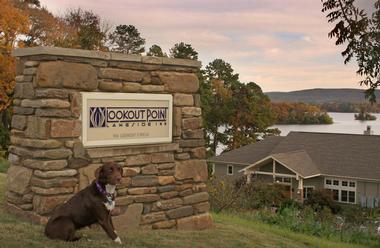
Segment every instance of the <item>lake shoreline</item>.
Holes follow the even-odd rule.
[[[309,132],[336,133],[359,134],[363,134],[367,127],[367,126],[371,126],[371,131],[372,129],[374,135],[380,135],[380,114],[376,113],[374,114],[377,118],[377,120],[365,121],[354,120],[354,113],[328,112],[328,113],[333,119],[333,124],[277,124],[269,128],[278,128],[281,132],[280,136],[286,136],[290,131]]]

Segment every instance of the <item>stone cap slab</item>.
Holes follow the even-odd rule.
[[[136,62],[146,64],[156,64],[180,66],[200,68],[202,66],[200,61],[185,59],[170,58],[158,57],[144,56],[133,54],[129,54],[113,52],[107,52],[90,50],[78,49],[65,48],[57,47],[32,47],[30,48],[20,48],[13,50],[12,55],[15,57],[22,57],[40,55],[65,56],[72,57],[76,57],[96,59],[115,61]]]

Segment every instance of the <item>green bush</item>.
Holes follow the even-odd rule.
[[[341,206],[334,201],[330,192],[323,190],[318,190],[314,191],[311,197],[302,205],[288,198],[285,193],[281,185],[262,182],[253,182],[247,185],[245,180],[240,180],[235,183],[227,182],[213,178],[208,181],[210,200],[212,210],[218,212],[223,211],[233,212],[245,219],[259,220],[269,224],[284,227],[293,231],[312,235],[329,239],[364,245],[370,247],[379,247],[380,242],[380,238],[376,233],[377,226],[375,224],[375,220],[379,220],[380,214],[380,209],[364,209],[354,205],[349,205]],[[277,206],[277,212],[270,209],[273,205]]]
[[[283,208],[275,214],[271,213],[268,213],[268,211],[260,211],[257,216],[261,220],[267,223],[285,227],[293,231],[305,233],[320,237],[328,237],[333,234],[334,230],[333,227],[333,223],[328,219],[321,221],[319,215],[310,207],[300,208],[296,207],[294,208],[291,207],[287,208]]]
[[[319,237],[323,237],[329,239],[338,240],[350,243],[361,244],[370,247],[377,247],[380,242],[380,237],[377,236],[376,231],[376,226],[366,225],[367,226],[355,225],[344,222],[343,226],[338,225],[339,220],[331,211],[327,206],[318,212],[314,210],[311,206],[305,206],[304,208],[292,207],[282,208],[276,213],[268,211],[258,211],[254,214],[244,218],[254,218],[273,225],[284,227],[293,231],[308,234]]]
[[[0,150],[4,150],[7,151],[10,143],[10,133],[8,129],[6,128],[0,123]]]
[[[265,182],[256,181],[258,182],[253,182],[249,184],[245,184],[241,193],[241,197],[238,198],[238,203],[242,208],[247,210],[254,209],[266,208],[274,206],[279,207],[288,202],[291,201],[287,195],[286,195],[284,190],[282,186],[278,184],[269,184]]]
[[[224,181],[214,177],[208,181],[208,190],[210,198],[211,209],[216,212],[219,212],[223,210],[234,211],[246,211],[267,208],[274,206],[278,207],[295,204],[286,194],[282,186],[277,184],[270,184],[258,181],[247,184],[244,179],[239,180],[234,183]]]
[[[236,201],[239,196],[238,190],[235,185],[229,182],[212,177],[212,178],[208,180],[207,186],[210,199],[210,206],[213,211],[218,213],[223,210],[229,210],[233,209],[235,210],[239,208]]]
[[[12,109],[10,108],[7,109],[2,111],[0,111],[0,150],[4,150],[7,151],[10,143],[10,124],[12,117]]]
[[[307,200],[305,200],[304,204],[311,207],[316,211],[320,211],[324,208],[326,207],[330,209],[334,214],[338,213],[340,210],[340,206],[334,201],[333,197],[332,192],[329,191],[324,189],[319,189],[321,190],[315,190],[310,196]]]

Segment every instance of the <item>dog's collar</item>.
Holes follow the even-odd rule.
[[[97,190],[102,194],[102,195],[107,196],[107,193],[105,189],[103,189],[103,188],[98,181],[95,182]]]
[[[104,196],[106,197],[107,201],[113,201],[115,196],[115,193],[110,193],[105,190],[97,180],[95,183],[98,191]]]
[[[95,183],[98,191],[105,197],[105,201],[104,204],[109,211],[110,211],[114,208],[115,204],[114,199],[115,201],[115,193],[110,193],[108,192],[104,189],[103,188],[97,180]]]

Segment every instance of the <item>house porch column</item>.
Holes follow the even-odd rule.
[[[252,172],[248,172],[246,175],[247,179],[247,184],[250,184],[251,182]]]
[[[297,198],[296,200],[301,203],[305,202],[304,201],[303,196],[303,178],[299,177],[299,175],[297,175],[298,185],[297,194]]]

